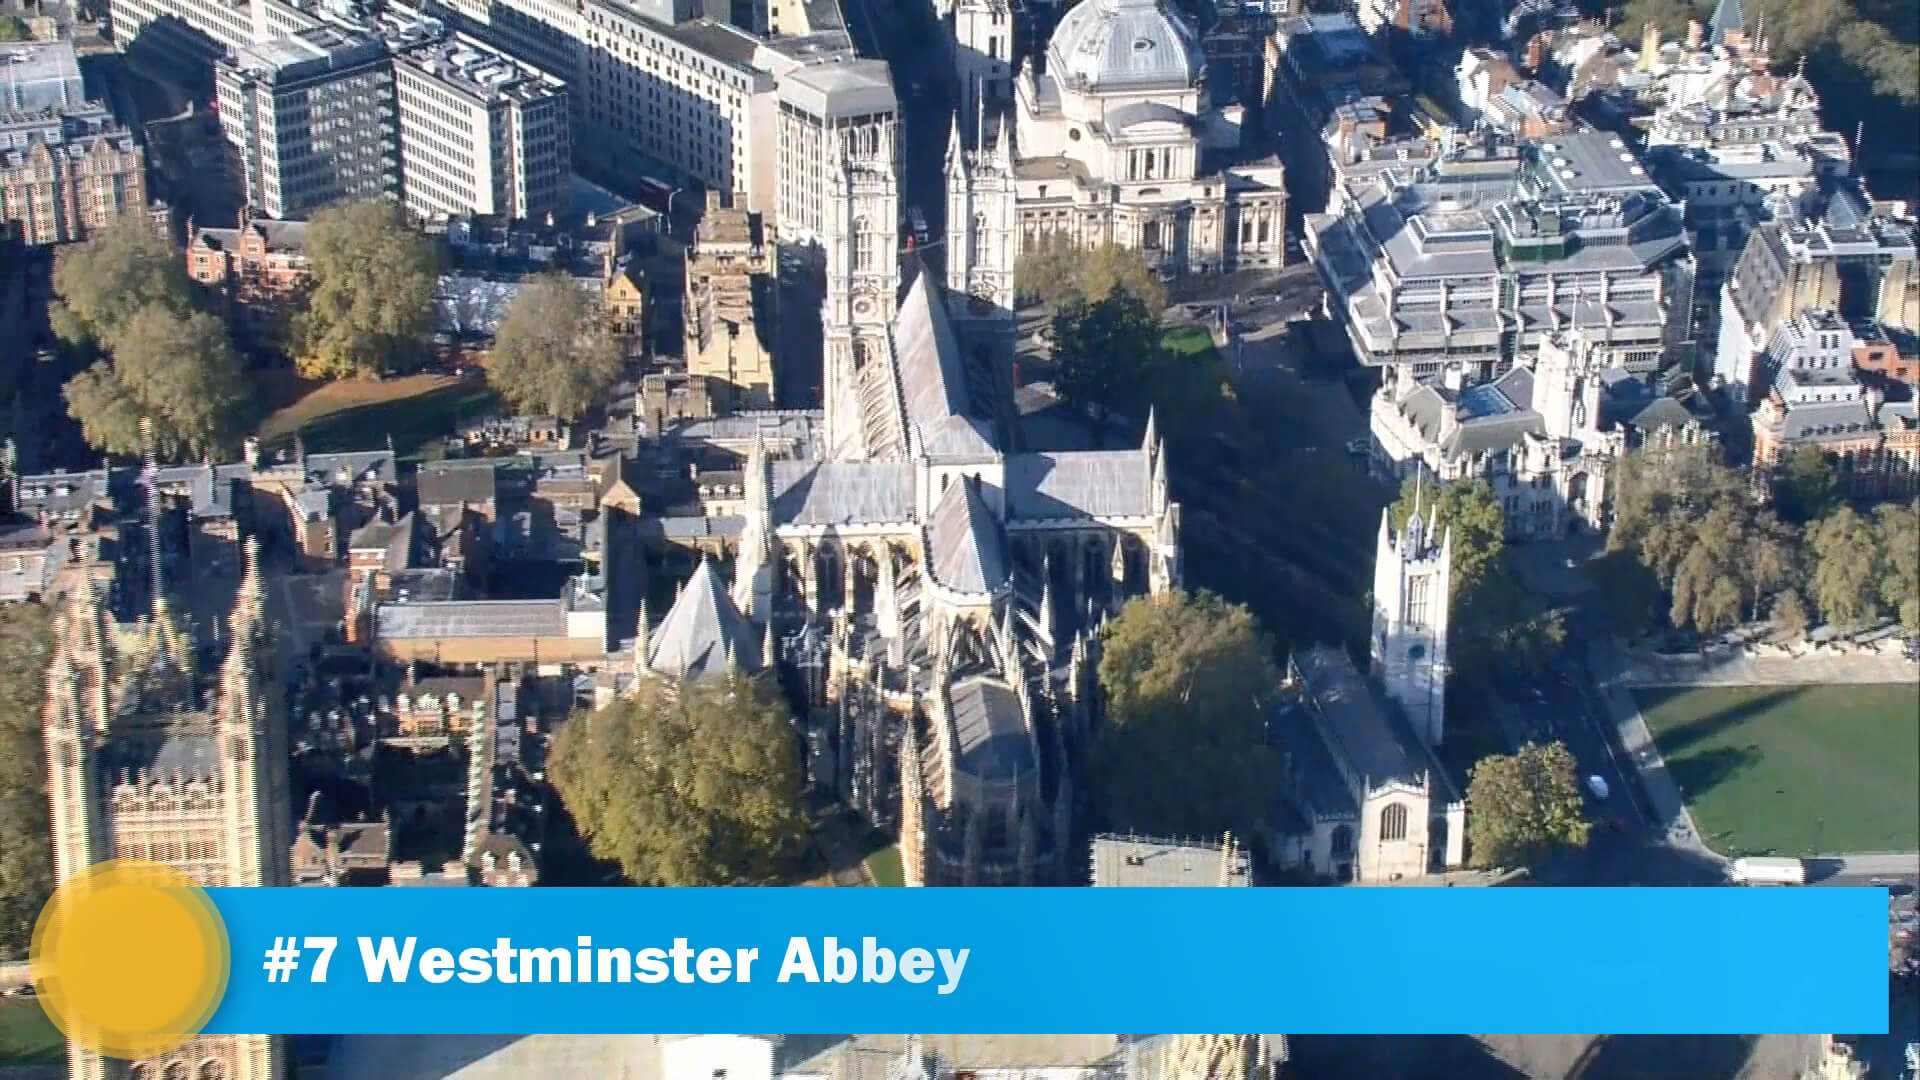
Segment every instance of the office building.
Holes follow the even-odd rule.
[[[588,0],[581,12],[580,55],[571,89],[582,101],[575,120],[593,138],[579,141],[579,166],[587,173],[632,180],[641,175],[672,183],[695,181],[708,190],[745,194],[748,209],[762,211],[771,205],[774,189],[773,116],[774,76],[754,62],[763,43],[735,27],[706,18],[672,24],[615,0]]]
[[[332,202],[401,193],[401,175],[392,64],[384,41],[332,27],[317,27],[237,49],[219,63],[216,74],[220,119],[237,160],[246,205],[273,218],[301,218]]]
[[[522,64],[466,35],[451,35],[408,44],[394,41],[393,72],[404,203],[418,216],[473,213],[523,219],[565,210],[571,141],[566,92],[561,80]]]
[[[818,246],[830,232],[833,209],[832,197],[841,145],[893,146],[898,125],[898,104],[885,63],[876,59],[801,67],[778,79],[777,145],[778,189],[776,228],[782,243]]]

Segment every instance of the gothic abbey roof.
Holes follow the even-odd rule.
[[[914,466],[904,462],[824,462],[801,460],[784,460],[772,462],[773,515],[776,523],[806,526],[819,526],[869,522],[906,522],[914,519]]]
[[[978,480],[964,477],[950,485],[935,508],[928,529],[932,577],[939,585],[959,592],[977,594],[995,592],[1009,580],[1003,531],[982,497]]]
[[[1010,516],[1017,519],[1063,519],[1093,517],[1145,516],[1152,513],[1151,465],[1147,452],[1132,450],[1021,454],[1007,458],[1005,468]]]
[[[907,419],[918,439],[921,451],[931,457],[991,457],[998,453],[990,422],[971,386],[965,358],[932,274],[920,272],[899,308],[894,327],[894,350]]]
[[[974,675],[954,683],[948,692],[950,720],[957,749],[956,769],[985,782],[1013,782],[1037,768],[1035,749],[1016,693],[998,675]]]
[[[659,627],[652,632],[648,664],[653,671],[673,676],[693,678],[722,672],[730,648],[743,671],[759,669],[759,637],[728,595],[724,583],[710,561],[703,559]]]

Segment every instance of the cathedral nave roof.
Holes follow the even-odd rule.
[[[973,675],[955,682],[948,691],[950,721],[953,726],[958,756],[956,769],[985,782],[1011,782],[1034,770],[1036,763],[1033,745],[1016,692],[997,675]]]
[[[721,672],[731,651],[735,663],[743,670],[759,670],[760,636],[727,595],[724,583],[710,561],[703,558],[660,626],[652,631],[648,667],[657,672],[678,677],[696,678]]]
[[[1147,516],[1152,514],[1151,464],[1144,450],[1119,450],[1021,454],[1009,457],[1004,465],[1010,518],[1032,520]]]
[[[932,577],[940,586],[962,593],[983,594],[998,591],[1008,580],[1004,531],[981,496],[979,480],[965,475],[949,486],[934,510],[928,528]]]

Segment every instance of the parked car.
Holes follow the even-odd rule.
[[[1595,799],[1605,801],[1609,796],[1609,789],[1604,779],[1597,775],[1589,775],[1586,779],[1586,787]]]

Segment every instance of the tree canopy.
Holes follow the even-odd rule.
[[[1161,329],[1157,317],[1135,296],[1116,286],[1096,302],[1073,299],[1054,315],[1052,327],[1055,386],[1064,401],[1090,419],[1097,439],[1104,438],[1108,419],[1114,412],[1137,411],[1142,420],[1151,386],[1169,360],[1160,340]]]
[[[1763,24],[1774,64],[1785,64],[1807,55],[1824,62],[1829,59],[1866,73],[1877,93],[1896,97],[1909,104],[1920,101],[1920,45],[1914,38],[1911,6],[1895,0],[1745,0],[1744,13],[1748,33],[1757,33]],[[1708,22],[1715,0],[1629,0],[1620,11],[1618,25],[1627,39],[1638,43],[1641,29],[1649,20],[1659,23],[1664,39],[1679,38],[1689,18]]]
[[[1884,560],[1880,585],[1880,601],[1895,614],[1908,634],[1920,635],[1920,499],[1906,504],[1885,504],[1876,509],[1876,526],[1879,532],[1879,548]]]
[[[552,414],[570,422],[585,413],[619,377],[623,367],[621,352],[597,300],[565,273],[553,272],[534,277],[516,293],[503,318],[487,362],[488,380],[514,407],[524,412]]]
[[[47,609],[37,604],[0,605],[0,653],[8,661],[0,667],[0,959],[15,960],[25,956],[34,924],[51,890],[50,829],[46,787],[46,761],[42,738],[42,704],[51,642]]]
[[[107,453],[134,454],[141,452],[140,419],[151,419],[156,455],[169,459],[183,454],[206,455],[232,446],[253,416],[254,401],[221,321],[204,311],[182,315],[157,302],[138,311],[127,324],[109,358],[101,358],[69,380],[64,389],[70,415],[81,424],[87,443]]]
[[[1211,835],[1256,827],[1270,807],[1280,775],[1274,751],[1265,742],[1262,703],[1279,682],[1269,642],[1248,609],[1209,593],[1170,592],[1131,599],[1105,631],[1098,675],[1104,696],[1105,721],[1093,738],[1091,775],[1097,810],[1108,827],[1160,835]]]
[[[1532,866],[1557,850],[1584,847],[1590,832],[1573,757],[1559,741],[1545,745],[1527,744],[1514,754],[1484,756],[1471,770],[1467,792],[1470,860],[1479,867]]]
[[[1845,505],[1817,523],[1807,533],[1807,545],[1811,563],[1810,588],[1813,601],[1829,622],[1845,626],[1855,626],[1878,614],[1880,583],[1877,572],[1880,560],[1879,539],[1872,520]]]
[[[179,250],[135,215],[117,222],[79,244],[60,249],[55,260],[53,286],[57,298],[49,312],[55,333],[70,345],[111,350],[136,315],[153,306],[175,315],[184,315],[192,309],[190,285]]]
[[[1466,674],[1482,674],[1498,669],[1533,671],[1544,668],[1566,639],[1563,618],[1528,590],[1506,547],[1504,514],[1491,487],[1483,479],[1439,484],[1408,478],[1388,513],[1392,529],[1403,529],[1417,499],[1428,531],[1437,537],[1451,530],[1450,653],[1455,668]]]
[[[1138,299],[1155,317],[1166,307],[1166,291],[1155,272],[1138,251],[1108,244],[1086,250],[1072,245],[1062,237],[1051,234],[1020,256],[1015,265],[1016,292],[1058,311],[1076,303],[1104,298],[1116,287]]]
[[[340,204],[313,215],[306,245],[313,281],[300,321],[303,352],[299,366],[309,377],[330,378],[383,375],[399,369],[425,351],[433,323],[432,299],[438,271],[438,252],[426,237],[410,227],[399,204],[380,199]]]
[[[1779,595],[1799,578],[1801,557],[1798,531],[1756,500],[1740,472],[1720,464],[1707,446],[1630,453],[1619,461],[1614,530],[1608,538],[1611,559],[1626,554],[1637,560],[1669,602],[1665,614],[1671,625],[1707,633],[1723,631],[1774,609]],[[1824,499],[1817,482],[1810,482],[1806,492],[1809,500]],[[1619,627],[1632,635],[1647,628],[1642,623]]]
[[[1803,445],[1789,457],[1775,486],[1776,503],[1782,516],[1793,523],[1802,524],[1820,518],[1831,512],[1839,504],[1838,481],[1830,459],[1817,445]]]
[[[652,680],[601,710],[573,717],[554,738],[550,762],[553,783],[595,856],[617,861],[635,884],[667,887],[772,884],[796,862],[806,839],[807,821],[801,805],[804,781],[798,743],[785,705],[768,687],[742,676],[670,687]]]

